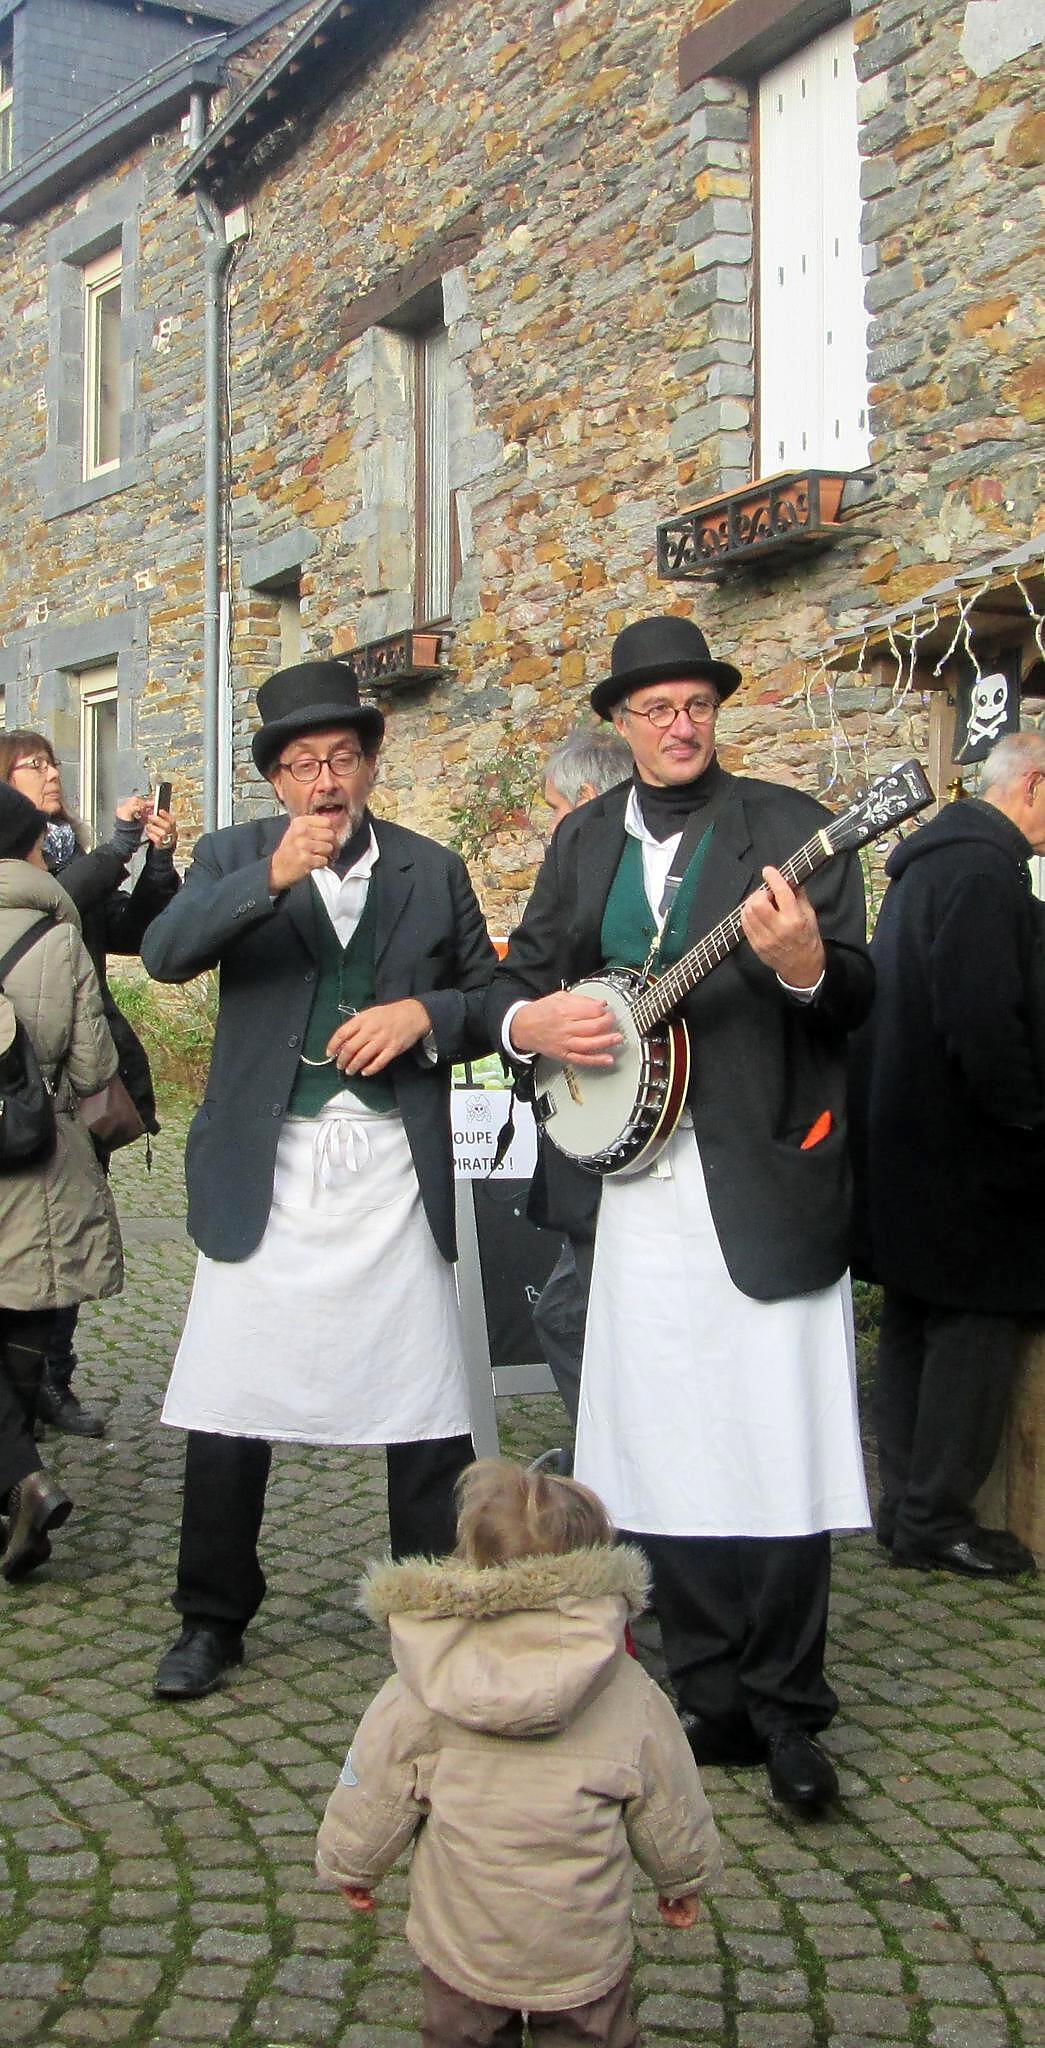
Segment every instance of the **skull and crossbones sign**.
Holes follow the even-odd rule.
[[[994,741],[1006,722],[1009,697],[1009,679],[1001,672],[979,677],[971,692],[969,719],[966,740],[968,744],[978,744],[984,740]]]

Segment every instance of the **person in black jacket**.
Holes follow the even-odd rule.
[[[521,1069],[534,1053],[574,1069],[574,1100],[582,1100],[621,1042],[610,1009],[569,986],[609,965],[664,972],[742,902],[743,941],[680,1004],[694,1053],[684,1111],[668,1145],[652,1167],[602,1180],[580,1397],[575,1470],[649,1555],[667,1664],[696,1761],[766,1761],[773,1793],[807,1813],[823,1807],[838,1791],[834,1765],[815,1739],[838,1707],[824,1670],[832,1530],[866,1524],[867,1504],[859,1440],[847,1277],[849,1178],[845,1126],[845,1038],[865,1017],[873,992],[859,864],[851,854],[823,868],[805,891],[790,888],[779,865],[822,830],[829,814],[803,792],[724,771],[714,753],[718,706],[742,680],[733,665],[714,658],[695,623],[671,616],[638,620],[616,636],[610,674],[591,691],[591,706],[628,741],[634,779],[562,819],[487,1002],[491,1030]],[[575,1229],[567,1188],[550,1189],[548,1224]]]
[[[16,729],[0,734],[0,776],[36,804],[49,820],[44,847],[45,863],[79,910],[84,942],[98,976],[104,1012],[119,1056],[119,1072],[150,1135],[158,1131],[155,1096],[147,1054],[136,1032],[116,1004],[107,981],[107,954],[138,956],[144,932],[181,885],[173,860],[178,830],[170,813],[152,811],[147,798],[135,793],[117,806],[111,839],[88,850],[83,828],[66,807],[58,764],[50,740],[36,730]],[[101,1436],[104,1420],[82,1405],[71,1384],[77,1361],[74,1346],[78,1309],[58,1310],[37,1405],[39,1418],[57,1430],[83,1436]],[[129,867],[144,837],[147,849],[144,864],[132,889],[125,888]]]
[[[149,930],[141,950],[150,974],[173,984],[220,965],[220,999],[210,1075],[187,1142],[188,1229],[200,1252],[189,1310],[164,1403],[163,1421],[188,1433],[175,1606],[185,1625],[155,1674],[159,1697],[191,1698],[210,1692],[243,1657],[243,1636],[266,1592],[259,1547],[273,1441],[385,1446],[391,1547],[397,1557],[453,1547],[453,1484],[473,1455],[464,1353],[452,1269],[456,1248],[450,1097],[452,1063],[487,1052],[483,1002],[496,957],[464,865],[457,854],[368,810],[385,726],[381,710],[360,700],[356,675],[346,662],[313,659],[279,671],[260,686],[253,755],[282,812],[203,835],[181,893]]]
[[[1031,894],[1028,857],[1045,851],[1045,734],[1027,731],[999,740],[984,763],[980,796],[952,802],[890,854],[885,870],[890,879],[871,947],[877,974],[876,1007],[854,1047],[854,1113],[865,1267],[885,1285],[875,1401],[882,1492],[875,1526],[895,1565],[988,1578],[1034,1568],[1032,1555],[1007,1532],[978,1527],[973,1503],[998,1450],[1017,1363],[1022,1320],[1045,1313],[1045,1273],[1040,1246],[1040,1199],[1045,1168],[1045,909]]]

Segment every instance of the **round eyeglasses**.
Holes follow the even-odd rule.
[[[357,772],[363,758],[362,751],[345,747],[336,749],[325,757],[301,756],[291,761],[281,761],[278,765],[296,781],[306,785],[314,783],[318,778],[323,766],[329,766],[332,774],[339,780]]]
[[[656,702],[647,708],[637,708],[625,702],[621,708],[627,715],[643,717],[657,730],[667,730],[684,712],[693,724],[707,722],[715,716],[719,707],[717,699],[693,697],[684,704],[677,706],[666,700]]]

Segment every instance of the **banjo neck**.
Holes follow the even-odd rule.
[[[647,1032],[671,1014],[694,987],[731,952],[735,950],[742,940],[741,908],[739,904],[734,910],[643,991],[633,1004],[631,1012],[640,1031]],[[780,872],[791,886],[799,886],[835,854],[830,826],[825,826],[781,865]]]

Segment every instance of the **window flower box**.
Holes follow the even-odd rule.
[[[712,497],[657,525],[658,575],[665,580],[719,580],[732,571],[761,561],[824,546],[858,530],[840,516],[846,484],[861,481],[850,473],[809,469],[761,478],[742,488]]]

